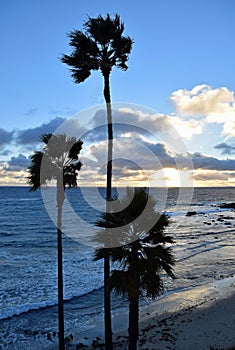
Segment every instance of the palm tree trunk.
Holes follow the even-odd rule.
[[[139,326],[138,328],[139,320],[139,298],[138,293],[137,295],[129,297],[129,326],[128,330],[129,336],[129,345],[128,350],[136,350],[137,348],[137,344],[139,333]]]
[[[111,104],[110,87],[109,80],[110,72],[106,73],[108,74],[104,74],[104,97],[106,102],[106,106],[108,127],[108,148],[107,171],[106,194],[106,212],[109,211],[109,203],[112,198],[112,164],[113,142],[112,114]],[[105,334],[105,338],[106,350],[113,350],[112,341],[112,332],[111,309],[110,283],[110,260],[109,256],[104,258],[104,312]]]
[[[106,198],[109,202],[112,197],[112,163],[113,143],[113,135],[112,116],[111,99],[110,90],[109,77],[109,73],[104,76],[104,96],[106,103],[107,118],[108,128],[108,149],[107,170],[107,179],[106,194]]]
[[[138,248],[135,241],[132,245],[132,249],[133,259],[134,264],[132,274],[133,272],[133,289],[129,295],[129,326],[128,330],[129,334],[129,346],[128,350],[135,350],[137,349],[137,345],[139,333],[139,294],[140,278],[136,265],[139,259],[138,258]]]
[[[59,350],[65,350],[64,339],[64,311],[63,290],[63,268],[62,235],[62,209],[64,198],[64,191],[63,184],[60,178],[57,181],[57,237],[57,243],[58,265],[58,312],[59,334]]]

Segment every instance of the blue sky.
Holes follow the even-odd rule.
[[[145,106],[168,117],[184,140],[187,150],[194,161],[195,172],[193,176],[196,185],[235,185],[235,105],[233,92],[235,91],[234,69],[235,55],[235,27],[234,18],[235,2],[231,0],[199,0],[195,1],[181,0],[164,0],[140,2],[134,1],[113,1],[107,0],[100,2],[93,0],[82,2],[77,0],[61,1],[37,1],[25,0],[21,2],[8,0],[0,3],[0,30],[2,54],[0,58],[2,70],[0,92],[1,98],[0,113],[1,117],[0,134],[0,184],[25,184],[25,171],[30,153],[38,146],[37,142],[39,133],[59,127],[60,122],[80,111],[94,106],[103,102],[102,90],[103,82],[99,72],[94,73],[85,83],[77,85],[72,82],[68,68],[59,61],[62,54],[71,52],[66,34],[74,29],[82,29],[82,25],[88,16],[93,16],[119,13],[125,25],[125,34],[130,35],[134,43],[128,64],[130,68],[125,72],[114,69],[111,76],[112,98],[114,102],[130,103]],[[164,179],[169,179],[167,185],[174,185],[175,169],[168,164]],[[91,150],[88,146],[86,157]],[[198,164],[199,154],[202,163]],[[97,148],[103,146],[97,142]],[[137,117],[136,121],[144,122]],[[81,116],[80,124],[84,123]],[[227,158],[226,167],[224,162]]]

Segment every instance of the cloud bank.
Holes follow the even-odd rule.
[[[175,174],[173,170],[191,173],[194,168],[194,179],[200,183],[213,181],[211,180],[234,183],[235,158],[226,159],[220,159],[215,156],[203,154],[202,152],[191,152],[186,148],[184,140],[188,141],[187,145],[199,135],[203,135],[204,130],[206,125],[214,124],[220,127],[225,139],[210,148],[218,150],[224,155],[232,156],[235,152],[235,147],[231,139],[235,134],[235,104],[233,92],[224,87],[214,89],[205,84],[196,86],[192,90],[181,89],[174,92],[170,98],[174,105],[176,113],[171,115],[162,114],[132,106],[113,108],[114,132],[115,137],[114,144],[114,153],[113,172],[116,179],[133,181],[138,180],[143,181],[164,169],[168,169],[167,175],[162,174],[162,178],[168,179]],[[0,146],[2,150],[1,155],[7,157],[12,153],[16,155],[0,163],[1,176],[9,176],[22,178],[23,174],[29,164],[29,153],[40,146],[40,136],[45,133],[65,133],[70,136],[81,137],[84,142],[82,158],[84,165],[81,172],[81,178],[87,182],[94,183],[94,179],[99,179],[99,183],[105,185],[105,180],[107,153],[107,137],[106,110],[102,108],[89,116],[90,120],[85,126],[81,126],[78,118],[65,119],[61,117],[57,117],[36,127],[10,132],[0,128]],[[205,143],[209,142],[205,134]],[[227,142],[226,138],[230,138],[231,143]]]

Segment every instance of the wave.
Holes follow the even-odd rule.
[[[32,311],[43,310],[43,309],[53,307],[58,305],[57,298],[58,297],[55,298],[50,300],[31,303],[19,304],[21,305],[8,306],[1,308],[0,313],[0,320],[4,320],[12,317],[27,313]],[[64,302],[66,303],[73,300],[78,298],[87,296],[97,292],[103,289],[103,286],[98,287],[91,290],[64,298]]]
[[[19,199],[17,200],[19,201],[41,201],[41,198],[21,198]]]
[[[42,201],[42,199],[40,197],[36,198],[34,197],[30,198],[26,197],[24,198],[2,198],[0,199],[0,203],[3,202],[13,202],[17,203],[15,202],[30,201]]]

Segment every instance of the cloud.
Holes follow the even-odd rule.
[[[40,142],[40,138],[42,134],[47,133],[53,133],[65,120],[66,119],[60,117],[56,117],[49,122],[48,123],[44,123],[41,125],[37,127],[24,130],[18,131],[16,138],[16,141],[20,144],[26,145],[29,144],[33,144],[39,142]]]
[[[220,143],[213,148],[218,149],[219,149],[223,152],[220,154],[224,155],[226,154],[230,155],[235,154],[235,146],[230,145],[224,142]]]
[[[235,137],[235,105],[234,92],[225,87],[222,87],[213,89],[210,85],[203,85],[195,86],[192,90],[180,89],[172,93],[170,100],[174,105],[177,113],[182,117],[201,117],[205,123],[213,123],[222,124],[223,128],[222,133],[228,137]]]
[[[235,184],[235,170],[234,172],[224,171],[218,172],[220,171],[206,170],[195,171],[193,177],[196,182],[198,186],[214,186],[212,187],[219,186],[234,186]]]
[[[204,122],[199,120],[191,119],[187,120],[183,120],[182,118],[175,116],[167,116],[169,122],[172,123],[172,124],[177,131],[179,135],[186,139],[190,140],[191,139],[193,135],[197,135],[201,134],[203,130]]]
[[[188,153],[182,154],[172,152],[165,144],[149,142],[140,139],[136,140],[123,138],[115,140],[114,144],[113,161],[113,179],[114,183],[120,182],[121,183],[130,182],[134,184],[140,184],[142,180],[145,185],[149,180],[158,185],[168,186],[187,185],[192,186],[192,177],[195,180],[197,185],[207,185],[212,186],[214,181],[215,186],[223,185],[224,186],[233,185],[235,180],[235,159],[219,159],[215,157],[199,153]],[[84,167],[81,172],[80,176],[82,184],[88,181],[88,175],[92,182],[104,185],[106,180],[107,150],[107,142],[103,141],[88,146],[87,161],[84,162]],[[165,173],[165,169],[169,170]]]
[[[145,135],[149,135],[154,132],[158,132],[164,130],[166,127],[167,120],[164,115],[150,114],[145,113],[139,110],[128,108],[114,108],[112,113],[113,121],[114,136],[119,137],[123,134],[128,132],[131,133],[136,133]],[[97,111],[92,119],[91,118],[90,124],[94,130],[93,135],[94,138],[97,137],[96,140],[102,140],[107,139],[107,119],[105,110],[102,109]]]
[[[233,92],[224,87],[213,89],[207,85],[200,85],[195,87],[191,90],[186,90],[180,89],[172,93],[170,100],[174,103],[177,112],[184,116],[207,116],[216,114],[222,116],[232,111],[234,112],[234,96]]]
[[[7,169],[6,166],[7,165],[3,162],[1,162],[0,165],[0,185],[23,185],[27,184],[27,174],[23,169],[15,170],[12,168]]]
[[[27,166],[28,166],[30,161],[27,157],[22,154],[18,154],[20,155],[11,158],[8,162],[4,161],[0,162],[0,185],[25,185],[29,182],[27,178],[28,174],[26,171]]]
[[[193,163],[194,169],[204,169],[208,170],[227,171],[234,171],[235,169],[235,160],[233,159],[218,159],[214,157],[207,156],[200,153],[195,153],[190,155]]]
[[[10,132],[2,128],[0,128],[0,147],[4,146],[4,145],[8,144],[12,141],[14,132]]]
[[[114,161],[118,167],[123,168],[127,168],[127,164],[129,169],[135,170],[138,168],[146,170],[155,169],[160,169],[165,166],[170,167],[174,167],[176,166],[174,157],[168,152],[166,146],[159,144],[154,144],[141,141],[143,140],[138,140],[128,139],[122,138],[114,141],[113,157]],[[106,163],[107,159],[107,142],[103,141],[102,142],[95,144],[90,145],[88,148],[88,156],[92,159],[96,159],[97,165],[98,167],[102,167]]]
[[[205,155],[197,152],[192,154],[188,152],[184,154],[176,153],[172,152],[165,144],[148,142],[139,139],[137,140],[127,139],[115,139],[113,157],[116,169],[129,169],[134,171],[140,169],[153,172],[165,168],[170,168],[180,170],[190,170],[194,169],[199,170],[230,171],[235,171],[235,159],[219,159],[215,157]],[[107,160],[107,142],[103,141],[102,142],[90,145],[88,148],[88,158],[90,158],[94,161],[90,165],[95,167],[97,169],[104,167]]]
[[[22,154],[20,154],[16,157],[12,157],[8,162],[8,164],[5,168],[6,171],[17,171],[26,170],[26,169],[30,162],[29,158],[28,158]]]
[[[140,137],[150,140],[162,139],[170,144],[176,149],[180,147],[181,151],[186,148],[182,138],[189,139],[194,135],[202,133],[203,123],[200,121],[192,119],[185,120],[177,116],[162,114],[147,110],[138,110],[137,107],[117,107],[113,107],[113,122],[114,138],[127,137],[135,139]],[[107,139],[107,124],[106,111],[102,109],[96,112],[90,123],[91,129],[85,137],[89,142],[93,143]]]

